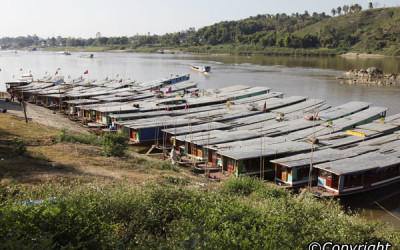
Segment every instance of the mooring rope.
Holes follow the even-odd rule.
[[[385,208],[376,201],[370,196],[367,196],[365,193],[365,197],[366,196],[369,198],[377,205],[386,212],[390,215],[394,217],[396,219],[400,221],[400,217],[397,216],[393,213]]]

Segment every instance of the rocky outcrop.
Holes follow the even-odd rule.
[[[364,85],[387,86],[400,86],[400,77],[396,74],[384,74],[382,70],[375,67],[371,67],[366,69],[354,69],[346,72],[347,78],[338,78],[336,79],[345,80],[340,83],[353,85],[357,84],[358,85]]]

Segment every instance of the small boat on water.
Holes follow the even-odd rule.
[[[71,55],[71,53],[67,51],[61,51],[59,52],[58,53],[58,54],[65,55]]]
[[[191,69],[198,72],[203,73],[207,73],[211,71],[211,66],[199,66],[191,65]]]
[[[94,54],[82,54],[78,56],[81,58],[94,58]]]

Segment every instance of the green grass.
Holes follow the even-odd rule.
[[[78,143],[96,145],[102,145],[102,151],[103,155],[108,156],[123,156],[124,152],[127,147],[128,138],[124,135],[116,133],[106,133],[100,136],[91,134],[67,133],[66,129],[62,129],[60,133],[56,137],[56,141],[60,143]]]
[[[227,45],[206,46],[196,47],[190,47],[183,50],[188,53],[211,54],[223,54],[246,55],[270,55],[291,56],[295,55],[310,56],[332,56],[340,54],[344,51],[341,50],[321,48],[319,49],[295,49],[291,48],[269,47],[263,47],[255,45],[236,45],[231,44]]]
[[[67,129],[62,129],[59,134],[58,133],[55,137],[57,142],[62,143],[79,143],[97,145],[101,145],[101,139],[97,136],[93,134],[88,134],[70,133],[65,130]]]
[[[157,159],[152,158],[147,156],[141,155],[136,155],[133,161],[133,165],[138,165],[149,168],[160,170],[171,170],[171,171],[179,173],[180,171],[179,167],[178,167],[170,162],[171,161],[165,161],[163,162]]]
[[[375,221],[369,223],[355,215],[347,215],[335,200],[319,201],[308,195],[295,195],[283,190],[281,195],[269,194],[263,191],[263,184],[247,178],[246,182],[258,187],[245,196],[238,194],[224,192],[225,186],[212,190],[202,191],[186,188],[182,186],[162,186],[152,183],[140,187],[117,182],[96,182],[78,179],[73,181],[48,182],[34,188],[18,184],[14,182],[1,186],[0,221],[0,245],[4,248],[111,248],[128,248],[151,249],[157,248],[174,249],[182,248],[190,249],[305,249],[311,241],[353,244],[359,243],[390,242],[396,250],[400,245],[399,232]],[[21,201],[44,200],[55,197],[39,205],[20,205]],[[234,185],[232,179],[228,185]],[[244,180],[236,179],[241,184]]]

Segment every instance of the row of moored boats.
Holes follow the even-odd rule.
[[[330,106],[322,99],[310,99],[304,96],[293,96],[285,97],[283,92],[273,92],[267,87],[254,87],[239,85],[216,89],[200,89],[191,81],[189,74],[179,74],[148,82],[140,83],[133,79],[107,79],[88,82],[81,78],[75,79],[66,83],[62,77],[47,77],[28,83],[9,86],[15,94],[32,103],[61,111],[74,120],[86,126],[106,132],[118,131],[129,136],[131,143],[145,143],[164,150],[171,150],[173,154],[177,154],[180,163],[189,165],[200,171],[205,172],[205,176],[217,179],[229,175],[254,175],[275,180],[278,185],[294,188],[309,186],[314,193],[323,196],[339,196],[369,190],[400,181],[400,114],[386,117],[387,108],[374,106],[370,103],[354,101],[337,106]]]

